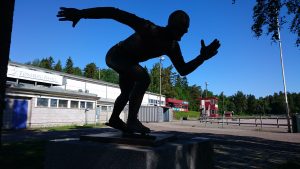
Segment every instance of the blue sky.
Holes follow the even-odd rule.
[[[113,20],[90,20],[82,19],[73,29],[70,22],[59,22],[56,16],[60,6],[80,8],[79,9],[102,6],[113,6],[132,13],[149,20],[161,26],[165,26],[170,13],[178,9],[186,11],[190,16],[191,21],[189,31],[180,42],[181,48],[185,61],[189,61],[199,54],[200,48],[200,40],[204,39],[207,44],[217,37],[221,41],[221,46],[217,55],[203,64],[196,70],[187,76],[190,85],[196,84],[205,88],[205,82],[209,82],[208,89],[219,95],[223,90],[226,95],[232,95],[241,90],[246,94],[253,94],[257,97],[269,95],[283,90],[279,50],[278,44],[271,42],[269,35],[257,39],[251,31],[252,19],[252,10],[255,0],[238,0],[234,6],[230,0],[212,0],[208,1],[200,0],[85,0],[62,1],[58,0],[16,0],[15,9],[10,56],[10,60],[22,63],[51,56],[56,60],[60,59],[64,65],[67,58],[71,56],[75,65],[83,68],[86,64],[94,62],[101,68],[108,68],[105,64],[105,55],[109,48],[133,33],[132,29]],[[300,92],[300,49],[294,45],[296,36],[288,31],[286,24],[281,32],[283,47],[283,53],[287,85],[287,91],[292,92]],[[149,68],[155,63],[159,62],[158,57],[140,64]],[[169,66],[172,62],[165,56],[164,66]]]

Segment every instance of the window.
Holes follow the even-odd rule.
[[[84,101],[80,101],[80,108],[85,108],[85,102]]]
[[[71,108],[78,108],[79,107],[78,104],[79,106],[79,101],[71,101]]]
[[[47,98],[37,98],[37,106],[40,107],[48,107],[48,103],[49,99]]]
[[[86,104],[86,108],[91,109],[93,109],[93,102],[87,102]]]
[[[56,108],[58,104],[58,100],[56,99],[51,99],[50,102],[50,107],[55,107]]]
[[[108,111],[113,111],[113,106],[108,106]]]
[[[107,106],[101,106],[101,111],[106,112],[107,112]]]
[[[59,102],[58,107],[63,108],[67,108],[68,106],[68,100],[59,100]]]

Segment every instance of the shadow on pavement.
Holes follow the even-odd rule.
[[[190,139],[195,137],[199,137],[210,138],[214,145],[215,165],[213,166],[217,169],[231,169],[235,168],[239,169],[256,168],[261,168],[265,169],[267,168],[274,169],[278,168],[279,169],[287,168],[285,169],[300,169],[300,144],[296,143],[285,142],[269,140],[255,137],[237,136],[217,134],[201,133],[190,133],[178,132],[172,131],[174,132],[166,132],[176,134],[180,138]]]
[[[237,136],[217,134],[197,133],[190,133],[171,131],[165,132],[158,132],[161,133],[175,134],[180,139],[191,139],[197,137],[203,137],[211,139],[214,145],[214,168],[219,169],[236,168],[240,169],[253,168],[259,168],[282,169],[286,168],[291,169],[296,168],[300,168],[300,144],[270,140],[255,137]],[[81,135],[117,131],[110,128],[76,128],[66,131],[37,131],[33,130],[13,131],[3,131],[3,143],[10,142],[30,141],[31,140],[45,141],[54,139],[71,138],[77,138]]]

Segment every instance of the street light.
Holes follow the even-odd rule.
[[[206,88],[206,99],[207,97],[207,90],[208,82],[205,82]]]
[[[99,66],[98,71],[99,81],[101,78],[101,70]]]
[[[159,103],[160,107],[162,105],[161,102],[161,90],[162,86],[161,88],[162,82],[161,84],[162,80],[162,62],[164,59],[164,58],[162,55],[160,58],[160,66],[159,64],[160,68],[160,97],[159,95],[160,99],[160,105]]]

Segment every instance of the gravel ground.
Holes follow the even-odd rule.
[[[173,133],[182,138],[186,138],[201,137],[210,138],[214,144],[215,160],[214,168],[219,169],[237,168],[248,169],[260,168],[264,169],[285,168],[291,169],[296,168],[300,168],[300,133],[287,133],[287,128],[268,127],[262,127],[264,128],[249,126],[223,125],[219,124],[204,124],[197,121],[173,121],[175,122],[153,123],[144,124],[152,129],[155,132]],[[37,130],[9,131],[2,132],[2,143],[9,142],[29,140],[47,140],[63,138],[75,138],[81,135],[106,132],[116,130],[109,128],[88,128],[86,129],[76,129],[69,131],[45,131]]]

